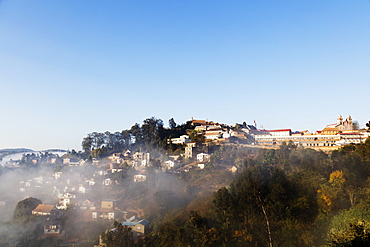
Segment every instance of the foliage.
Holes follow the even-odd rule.
[[[189,133],[189,137],[192,143],[193,142],[201,143],[205,141],[205,137],[202,133],[195,130],[191,130]]]
[[[107,244],[107,247],[129,247],[133,246],[133,240],[131,232],[131,228],[124,226],[120,223],[116,221],[114,223],[114,228],[106,231],[101,234],[101,237],[104,243]]]
[[[146,246],[321,246],[331,236],[329,245],[334,246],[356,246],[357,241],[364,243],[368,236],[368,208],[370,201],[370,138],[365,143],[344,146],[330,153],[296,146],[292,142],[284,143],[277,149],[268,149],[246,148],[241,145],[230,144],[218,146],[209,144],[203,151],[212,153],[209,163],[205,169],[179,174],[179,178],[195,191],[192,196],[196,195],[205,184],[212,185],[214,193],[205,200],[195,199],[197,203],[182,199],[182,195],[174,190],[164,189],[148,192],[148,188],[157,183],[150,180],[144,184],[127,187],[126,196],[132,196],[140,205],[144,207],[153,227],[145,242]],[[167,140],[187,133],[192,142],[204,142],[204,135],[195,131],[189,122],[178,126],[172,117],[169,121],[169,128],[164,128],[162,120],[153,117],[144,120],[141,125],[137,123],[129,129],[116,134],[94,132],[85,137],[82,144],[84,151],[92,157],[103,157],[117,150],[121,151],[125,148],[132,150],[150,151],[164,149],[170,154],[183,151],[184,147],[171,144]],[[238,175],[221,173],[235,165],[238,169]],[[231,183],[223,183],[219,177],[223,178],[234,177]],[[112,240],[116,230],[106,232]],[[125,237],[130,229],[120,229]],[[234,128],[246,127],[238,124]],[[156,174],[148,168],[152,175]],[[125,175],[120,180],[124,181]]]
[[[167,139],[184,135],[188,129],[192,129],[191,121],[189,121],[184,124],[178,126],[172,117],[169,121],[169,128],[165,128],[162,120],[154,117],[144,119],[142,125],[135,123],[130,129],[119,132],[112,133],[108,131],[103,133],[95,132],[90,133],[85,137],[83,139],[81,145],[85,155],[94,158],[102,158],[114,152],[121,152],[126,149],[133,150],[141,149],[141,151],[162,148],[173,151],[178,147],[174,147],[167,143]]]
[[[236,165],[241,171],[234,179],[229,186],[222,187],[216,191],[210,200],[200,201],[188,211],[178,214],[166,215],[165,222],[159,225],[156,232],[147,239],[148,246],[196,246],[321,246],[330,234],[352,241],[355,237],[343,238],[347,236],[354,236],[353,232],[359,232],[356,224],[362,220],[368,223],[367,210],[370,200],[370,184],[367,179],[370,173],[370,140],[362,144],[346,146],[330,154],[310,149],[299,148],[291,143],[284,144],[278,149],[241,149],[236,146],[222,146],[213,152],[210,163],[213,167],[213,171],[219,167]],[[355,222],[346,219],[354,219],[348,215],[357,215]],[[188,175],[196,176],[195,172]],[[190,177],[185,181],[191,181]],[[335,229],[345,229],[340,231]]]
[[[342,238],[345,236],[351,236],[351,226],[360,224],[364,231],[370,231],[370,209],[366,206],[360,205],[355,206],[349,209],[341,211],[338,215],[334,216],[331,221],[329,227],[329,238],[333,239]]]
[[[336,236],[332,236],[332,240],[331,241],[330,246],[337,247],[358,247],[369,246],[370,244],[370,232],[368,228],[367,229],[366,224],[363,220],[362,222],[354,223],[350,223],[349,226],[349,230],[345,233]]]
[[[17,203],[17,204],[14,211],[13,218],[15,221],[19,221],[26,220],[30,218],[32,214],[32,210],[36,208],[37,206],[38,205],[42,203],[41,200],[37,199],[38,198],[29,197]]]

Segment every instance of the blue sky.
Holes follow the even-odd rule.
[[[229,124],[255,121],[267,129],[290,128],[294,130],[316,130],[335,122],[338,114],[345,116],[349,114],[363,127],[370,118],[369,104],[370,76],[370,0],[283,1],[263,0],[224,1],[218,0],[170,0],[100,1],[2,0],[0,6],[0,148],[25,147],[36,149],[61,148],[80,150],[81,139],[89,132],[120,131],[153,116],[160,118],[167,124],[169,118],[174,118],[177,123],[182,123],[192,118],[212,120]]]

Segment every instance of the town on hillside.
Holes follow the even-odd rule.
[[[212,193],[227,185],[242,166],[239,162],[244,156],[233,156],[229,160],[223,157],[221,150],[228,148],[248,148],[247,155],[254,156],[259,148],[277,148],[282,145],[290,145],[303,148],[336,148],[352,143],[357,144],[365,142],[370,133],[367,129],[360,129],[350,116],[345,119],[339,115],[336,123],[327,125],[322,130],[311,133],[307,131],[293,131],[289,129],[267,130],[257,128],[256,124],[250,125],[245,123],[232,126],[211,121],[193,119],[179,126],[171,119],[169,128],[164,128],[162,120],[154,118],[146,119],[142,125],[135,124],[131,129],[113,133],[108,132],[102,133],[93,132],[83,139],[82,144],[83,151],[77,152],[73,150],[60,157],[49,153],[23,155],[22,159],[9,161],[2,169],[2,174],[11,174],[11,188],[0,193],[0,210],[3,214],[1,221],[14,220],[38,220],[36,236],[68,246],[84,243],[88,246],[107,246],[107,242],[118,230],[118,226],[113,227],[114,222],[118,223],[127,234],[127,238],[134,243],[145,242],[146,235],[153,227],[152,223],[165,215],[172,206],[162,202],[166,201],[178,205],[183,200],[188,202],[193,197]],[[26,212],[19,209],[35,205]],[[78,229],[75,225],[84,226],[84,230]],[[14,206],[16,214],[9,218],[13,214]],[[25,229],[24,234],[29,234]]]

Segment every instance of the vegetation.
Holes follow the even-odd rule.
[[[90,155],[94,158],[101,158],[115,152],[120,152],[125,149],[136,150],[140,149],[143,151],[147,150],[147,151],[160,148],[167,149],[175,148],[171,144],[167,143],[167,139],[177,137],[181,135],[187,134],[187,131],[193,128],[190,121],[181,125],[176,124],[172,117],[169,121],[169,128],[165,128],[162,120],[152,117],[144,120],[142,125],[136,123],[128,130],[124,130],[120,132],[111,133],[107,131],[103,133],[93,132],[84,137],[82,143],[82,148],[86,156]]]
[[[243,169],[229,186],[221,188],[210,197],[196,202],[196,208],[193,202],[184,207],[160,219],[166,219],[160,224],[156,224],[146,242],[146,246],[306,246],[365,246],[369,243],[370,221],[369,205],[370,193],[369,185],[370,159],[370,139],[363,144],[346,146],[330,154],[310,149],[303,149],[290,144],[286,144],[275,150],[260,150],[258,154],[246,156],[241,160],[236,161],[234,152],[230,152],[230,148],[223,147],[214,154],[218,159],[218,163],[228,163],[233,158]],[[158,206],[158,210],[164,207]]]
[[[113,227],[114,225],[114,228],[106,231],[101,234],[101,237],[103,241],[107,246],[108,247],[130,247],[134,245],[133,239],[132,238],[130,234],[131,228],[124,226],[116,221],[115,221]]]
[[[205,148],[213,153],[206,169],[179,174],[178,179],[184,182],[188,193],[181,195],[171,190],[153,190],[151,199],[142,195],[148,192],[143,188],[141,197],[135,190],[135,197],[150,208],[143,206],[151,223],[151,229],[144,242],[129,244],[139,246],[303,246],[361,246],[357,243],[367,243],[370,229],[370,217],[367,209],[370,205],[370,139],[364,143],[356,145],[348,145],[330,153],[299,147],[291,143],[284,143],[277,149],[244,148],[235,144],[216,146],[210,144]],[[175,151],[174,147],[166,139],[188,133],[191,140],[204,143],[204,137],[191,128],[189,123],[180,126],[170,119],[170,128],[164,128],[161,120],[152,118],[144,121],[143,125],[135,124],[131,129],[123,132],[130,136],[128,144],[132,150],[139,146],[147,150],[163,149]],[[218,189],[213,194],[201,193],[201,188],[213,181]],[[95,145],[90,151],[91,156],[96,149],[103,149],[107,152],[112,152],[111,145],[99,141],[100,145]],[[224,172],[232,166],[238,167],[238,174],[233,177]],[[121,229],[127,234],[128,229]]]
[[[30,217],[32,214],[32,210],[36,208],[37,206],[38,205],[42,203],[40,199],[29,197],[17,203],[16,207],[15,208],[13,217],[15,221],[27,221]]]
[[[291,143],[283,143],[278,149],[267,149],[246,147],[235,142],[221,145],[210,143],[201,147],[203,152],[212,153],[210,160],[203,169],[193,169],[188,172],[162,172],[160,162],[154,161],[147,167],[148,179],[141,183],[132,183],[127,180],[133,171],[127,164],[122,166],[123,172],[110,174],[95,179],[98,185],[107,177],[116,182],[107,189],[95,186],[92,200],[110,195],[143,210],[146,218],[150,223],[146,238],[134,241],[131,229],[116,222],[112,225],[110,221],[80,222],[77,209],[69,208],[62,219],[65,226],[63,233],[65,238],[78,239],[82,240],[79,247],[96,244],[99,233],[107,246],[200,246],[262,246],[323,246],[368,246],[370,241],[370,138],[365,143],[345,146],[331,152],[326,152],[300,147]],[[114,133],[107,132],[101,133],[93,132],[83,139],[83,153],[69,152],[70,157],[102,158],[114,152],[122,152],[128,149],[132,151],[139,150],[154,153],[174,153],[182,151],[182,145],[177,146],[167,142],[170,138],[188,134],[191,140],[204,143],[204,136],[196,132],[189,122],[179,125],[171,118],[169,122],[169,128],[164,128],[162,120],[154,118],[145,119],[142,125],[136,124],[129,129]],[[21,229],[19,235],[0,235],[0,247],[10,243],[15,246],[58,246],[60,240],[56,239],[42,238],[38,227],[28,227],[41,224],[40,218],[34,217],[29,213],[40,201],[34,198],[28,198],[19,202],[15,208],[13,221],[9,223],[0,223],[0,226],[14,233],[17,228]],[[87,161],[83,172],[93,174],[97,168]],[[32,162],[32,157],[24,156],[24,162]],[[80,167],[74,167],[73,171],[79,173]],[[196,164],[191,160],[186,160],[187,164]],[[230,172],[231,168],[237,169],[236,173]],[[44,159],[51,158],[46,153]],[[64,169],[56,165],[55,169]]]

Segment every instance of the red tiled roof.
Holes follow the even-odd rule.
[[[280,132],[287,131],[291,131],[291,129],[280,129],[278,130],[266,130],[269,132]]]
[[[35,212],[46,213],[50,213],[51,211],[54,207],[54,205],[40,204],[32,211]]]

